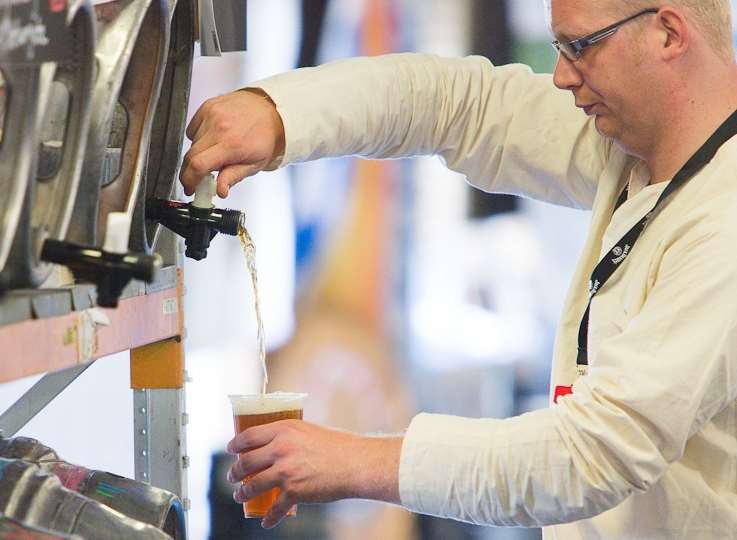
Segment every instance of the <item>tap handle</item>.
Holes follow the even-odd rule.
[[[148,255],[128,252],[116,253],[93,247],[85,246],[51,239],[47,239],[42,247],[41,259],[48,262],[65,265],[70,268],[76,279],[80,281],[94,283],[97,287],[98,297],[97,304],[104,307],[116,307],[124,288],[133,278],[148,282],[154,281],[162,264],[162,259],[158,254]]]
[[[192,205],[197,208],[210,209],[214,207],[214,205],[212,201],[216,193],[216,179],[211,173],[206,175],[198,185],[195,191],[194,201],[193,201]]]
[[[131,223],[131,219],[129,215],[123,212],[110,212],[107,217],[107,223],[105,239],[103,246],[103,250],[109,253],[122,254],[128,252],[128,246]]]

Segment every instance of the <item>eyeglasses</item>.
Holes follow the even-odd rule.
[[[568,42],[561,42],[557,40],[552,41],[552,46],[569,61],[574,62],[578,60],[586,48],[599,42],[611,36],[616,33],[620,26],[641,16],[647,14],[653,14],[658,12],[660,8],[648,8],[602,29],[581,38]]]

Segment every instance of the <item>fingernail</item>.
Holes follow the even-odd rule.
[[[234,476],[232,472],[228,470],[227,477],[228,482],[233,483],[235,482]]]

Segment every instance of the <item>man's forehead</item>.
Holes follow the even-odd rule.
[[[591,0],[545,0],[549,27],[554,35],[572,37],[588,33],[592,28],[596,28],[599,21],[603,20],[601,8],[607,0],[599,0],[595,2]]]

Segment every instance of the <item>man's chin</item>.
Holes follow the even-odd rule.
[[[609,119],[606,115],[596,114],[594,120],[595,126],[598,132],[603,136],[609,138],[615,138],[616,131],[613,126],[610,117]]]

